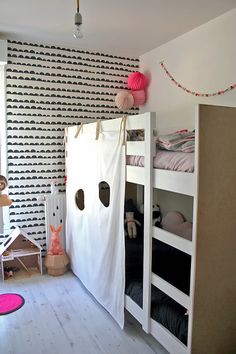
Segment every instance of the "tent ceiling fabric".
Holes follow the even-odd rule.
[[[43,0],[39,1],[33,0],[13,0],[9,1],[0,0],[0,39],[14,39],[70,47],[85,50],[91,50],[122,55],[137,56],[141,55],[203,24],[236,7],[236,0],[196,0],[150,0],[146,1],[136,0],[102,0],[98,1],[90,0],[80,0],[80,11],[83,18],[84,36],[83,40],[77,40],[73,37],[74,17],[76,10],[76,0]]]

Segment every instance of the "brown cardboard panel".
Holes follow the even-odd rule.
[[[196,279],[195,286],[193,320],[192,354],[235,354],[236,346],[236,278],[235,274],[236,268],[236,151],[236,108],[201,105],[199,119],[199,186],[197,222]]]

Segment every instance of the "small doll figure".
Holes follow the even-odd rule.
[[[141,224],[138,220],[134,219],[134,212],[126,212],[125,214],[126,216],[125,223],[127,223],[127,230],[129,238],[136,238],[137,236],[137,232],[136,225],[137,223],[140,227],[141,225]]]

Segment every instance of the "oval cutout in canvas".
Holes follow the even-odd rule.
[[[75,197],[75,202],[77,206],[81,211],[84,210],[85,207],[84,202],[84,191],[81,189],[80,189],[76,192]]]
[[[104,181],[103,181],[99,183],[99,198],[102,203],[105,207],[108,207],[110,204],[110,187],[108,183]]]

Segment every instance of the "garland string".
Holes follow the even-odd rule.
[[[206,93],[196,92],[192,90],[188,89],[174,79],[174,78],[171,74],[167,69],[163,61],[159,63],[167,75],[176,86],[180,88],[186,92],[195,96],[206,97],[210,97],[220,95],[222,95],[236,88],[236,84],[233,84],[226,88],[226,89],[211,93]]]

